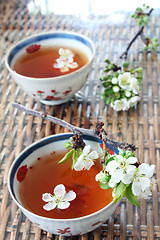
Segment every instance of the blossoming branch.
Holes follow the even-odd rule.
[[[71,166],[74,171],[78,171],[89,170],[93,167],[96,160],[99,156],[95,150],[92,150],[90,145],[86,145],[83,139],[83,134],[87,134],[99,137],[103,144],[103,152],[101,161],[102,165],[102,170],[95,176],[95,180],[100,182],[100,187],[104,189],[113,188],[112,196],[115,203],[125,196],[126,196],[131,203],[135,205],[139,205],[138,198],[146,198],[150,195],[153,188],[156,184],[156,181],[153,177],[155,166],[153,165],[149,166],[148,164],[144,163],[140,164],[135,156],[134,152],[137,148],[132,144],[128,144],[117,142],[107,138],[107,133],[102,122],[97,124],[96,129],[94,130],[85,129],[76,127],[60,119],[28,109],[21,105],[16,103],[11,104],[17,108],[24,111],[30,115],[37,116],[55,123],[60,125],[66,127],[74,133],[74,136],[69,139],[65,144],[65,147],[69,150],[59,162],[60,165],[69,159],[72,159],[72,166]],[[42,200],[48,203],[44,205],[44,209],[48,211],[53,209],[56,207],[61,209],[65,209],[70,205],[69,201],[72,201],[77,196],[72,192],[66,193],[64,186],[58,185],[54,190],[54,194],[47,193],[43,193]],[[114,148],[119,148],[119,155],[111,155],[108,150],[107,145],[108,141]]]
[[[149,17],[152,13],[153,9],[148,6],[147,7],[144,3],[143,8],[138,7],[132,17],[136,19],[139,26],[141,26],[139,30],[133,38],[129,43],[126,49],[119,58],[121,59],[125,59],[125,62],[122,63],[122,66],[119,66],[113,63],[111,63],[109,59],[104,60],[106,64],[104,72],[105,74],[100,79],[102,82],[104,88],[104,92],[102,95],[102,97],[105,101],[108,104],[116,111],[126,111],[132,107],[136,107],[138,102],[140,99],[142,79],[143,77],[143,72],[142,68],[133,68],[129,69],[129,62],[126,61],[128,56],[128,52],[130,48],[136,39],[140,36],[143,41],[145,45],[145,50],[151,49],[149,50],[155,51],[158,45],[158,39],[154,37],[151,39],[147,36],[145,36],[143,31],[145,27],[149,21]],[[151,9],[147,13],[144,11]]]

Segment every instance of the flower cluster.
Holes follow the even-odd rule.
[[[62,184],[58,184],[54,189],[54,193],[53,195],[49,193],[44,193],[42,196],[42,200],[48,203],[43,206],[43,208],[47,211],[49,211],[55,209],[56,207],[60,209],[65,209],[69,207],[70,205],[70,201],[74,200],[76,197],[76,193],[73,191],[72,190],[66,193],[65,186]]]
[[[154,168],[155,170],[155,165],[150,166],[146,163],[138,164],[137,159],[131,151],[120,150],[119,155],[112,155],[108,153],[107,159],[103,165],[103,170],[96,175],[96,181],[100,181],[100,186],[104,189],[113,188],[113,198],[114,202],[118,201],[125,196],[126,196],[131,203],[135,205],[139,205],[137,198],[147,198],[151,194],[152,186],[154,186],[155,182],[153,178]]]
[[[123,72],[120,67],[118,67],[114,64],[112,64],[107,58],[106,61],[106,67],[104,72],[108,73],[100,79],[103,83],[103,87],[105,88],[104,92],[102,96],[106,103],[111,105],[115,111],[121,111],[121,110],[125,111],[132,107],[136,106],[138,101],[140,100],[141,85],[142,79],[142,69],[140,68],[133,69],[129,70],[128,68],[129,64],[128,62],[123,63]],[[135,74],[137,75],[135,78]]]
[[[54,68],[59,68],[61,72],[65,72],[69,71],[69,68],[73,69],[78,67],[78,66],[77,62],[74,62],[74,58],[73,60],[74,55],[71,50],[67,49],[60,48],[59,51],[59,53],[60,57],[55,61],[58,62],[53,65]]]
[[[155,165],[150,166],[146,163],[140,164],[135,156],[134,150],[136,149],[134,145],[130,144],[121,143],[118,145],[119,142],[114,141],[115,146],[119,146],[119,149],[122,148],[119,152],[119,155],[113,154],[113,152],[108,151],[106,144],[108,141],[107,134],[103,127],[104,124],[102,122],[96,126],[95,132],[104,144],[103,145],[103,152],[102,156],[101,163],[103,167],[101,171],[95,176],[95,180],[100,182],[100,188],[105,189],[113,188],[113,199],[115,203],[125,196],[126,196],[131,203],[135,205],[140,205],[137,198],[147,198],[151,193],[151,191],[156,184],[156,180],[154,180],[153,176]],[[82,135],[76,133],[69,141],[65,143],[65,147],[69,150],[63,158],[59,163],[63,163],[70,158],[73,160],[72,167],[75,171],[90,170],[93,165],[95,160],[99,157],[97,152],[95,150],[91,151],[91,146],[87,145],[83,142]]]
[[[94,164],[94,160],[98,158],[98,153],[94,150],[95,151],[91,151],[91,146],[89,145],[86,146],[82,138],[81,134],[76,134],[72,137],[71,137],[69,141],[64,144],[65,146],[69,151],[65,155],[59,162],[59,164],[63,163],[69,159],[72,158],[73,163],[72,164],[72,169],[76,170],[77,171],[86,170],[90,170],[90,169]]]

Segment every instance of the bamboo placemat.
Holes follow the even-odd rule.
[[[18,102],[30,108],[56,116],[80,127],[93,128],[98,121],[103,121],[108,132],[116,139],[124,140],[137,146],[137,156],[141,162],[147,162],[151,164],[156,164],[156,178],[160,180],[160,132],[159,128],[160,122],[160,54],[159,47],[156,53],[146,52],[143,51],[143,45],[140,39],[135,42],[129,53],[129,61],[134,65],[139,64],[144,70],[144,76],[142,90],[142,97],[137,109],[132,109],[127,112],[116,113],[109,106],[105,105],[101,98],[101,94],[103,90],[99,79],[103,73],[104,65],[104,59],[108,58],[112,61],[117,62],[126,45],[138,30],[135,22],[131,19],[130,14],[126,14],[123,20],[116,23],[110,22],[109,16],[91,16],[86,18],[73,16],[59,16],[52,13],[45,14],[43,15],[37,7],[33,12],[29,12],[27,6],[28,2],[17,0],[8,1],[2,0],[0,3],[0,14],[1,22],[0,26],[1,40],[1,46],[0,57],[1,61],[0,70],[0,134],[1,138],[0,145],[0,233],[0,240],[17,239],[34,239],[38,240],[43,239],[69,239],[69,237],[59,237],[41,230],[29,221],[12,201],[8,191],[7,184],[8,173],[10,166],[13,161],[26,146],[39,139],[54,133],[67,132],[67,129],[52,124],[44,120],[30,116],[26,116],[21,112],[12,108],[10,104],[14,101]],[[91,73],[82,91],[87,100],[75,96],[72,100],[67,103],[57,106],[46,106],[36,101],[21,90],[16,84],[8,72],[4,64],[5,53],[12,44],[29,35],[43,31],[51,31],[57,29],[75,31],[89,36],[94,42],[96,46],[96,55]],[[125,198],[121,201],[114,214],[100,228],[93,232],[80,236],[73,237],[73,239],[97,239],[122,240],[143,239],[156,240],[160,239],[160,184],[158,181],[158,186],[151,197],[147,200],[142,200],[140,207],[132,206]],[[150,23],[146,29],[146,34],[156,36],[160,39],[160,10],[155,10],[151,17]]]

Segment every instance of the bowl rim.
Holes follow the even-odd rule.
[[[15,75],[22,77],[28,81],[39,80],[41,81],[46,80],[44,81],[49,80],[56,81],[56,80],[61,78],[65,78],[73,75],[78,73],[76,72],[80,72],[84,70],[83,69],[87,67],[93,60],[94,59],[96,50],[95,45],[92,40],[88,37],[82,34],[71,31],[59,30],[54,30],[56,31],[51,31],[43,32],[36,34],[34,34],[28,37],[26,37],[17,42],[10,47],[6,54],[5,59],[5,64],[10,72]],[[70,73],[67,73],[67,74],[55,77],[41,78],[31,77],[25,76],[21,74],[18,73],[11,68],[8,62],[9,54],[10,56],[11,51],[15,48],[20,44],[23,43],[23,42],[36,37],[46,35],[51,35],[53,34],[60,34],[73,35],[78,36],[86,40],[91,44],[93,51],[93,53],[90,60],[88,60],[88,61],[85,65],[78,69]],[[33,43],[34,45],[34,42]]]
[[[25,148],[13,162],[11,165],[8,176],[8,186],[9,192],[11,196],[14,201],[22,211],[26,212],[32,216],[38,218],[49,221],[58,222],[64,222],[79,221],[87,218],[91,218],[99,214],[107,209],[113,205],[116,207],[118,203],[114,203],[114,201],[112,201],[103,208],[95,212],[81,217],[65,219],[52,218],[41,216],[37,214],[30,211],[23,206],[16,198],[13,193],[10,185],[11,179],[11,175],[14,166],[20,157],[28,150],[38,144],[44,141],[46,141],[50,138],[58,137],[66,135],[71,135],[69,136],[75,135],[71,132],[66,132],[68,133],[60,133],[48,136],[38,140],[27,147]],[[90,137],[96,140],[96,139],[100,142],[102,141],[97,137],[95,137],[87,134],[82,136]],[[118,151],[118,149],[115,150]]]

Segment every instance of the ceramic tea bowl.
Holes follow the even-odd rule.
[[[44,104],[51,105],[57,105],[66,102],[76,94],[84,85],[91,70],[92,65],[95,54],[95,48],[93,42],[87,37],[83,35],[74,32],[62,31],[56,31],[54,32],[50,32],[38,34],[24,39],[15,44],[8,52],[6,56],[5,62],[7,67],[13,78],[16,82],[24,91]],[[68,48],[72,47],[85,54],[88,59],[87,63],[79,69],[78,69],[73,72],[60,76],[55,77],[41,78],[27,77],[20,74],[13,70],[13,66],[18,58],[25,53],[27,48],[35,45],[40,46],[56,46],[63,45]]]
[[[22,205],[19,194],[19,184],[22,184],[18,180],[17,174],[18,170],[23,166],[27,165],[28,168],[33,164],[35,160],[43,155],[48,154],[54,150],[52,149],[56,149],[60,151],[64,151],[64,143],[68,141],[68,139],[74,134],[70,133],[63,134],[59,134],[50,136],[42,139],[34,143],[25,149],[20,155],[13,163],[10,170],[9,174],[8,183],[9,191],[13,199],[18,206],[22,211],[30,220],[33,223],[42,229],[47,231],[53,234],[67,236],[78,235],[86,233],[92,231],[100,226],[112,215],[116,208],[116,206],[113,201],[100,210],[91,214],[81,217],[77,218],[65,219],[55,219],[51,218],[43,217],[39,215],[35,214],[28,210]],[[101,142],[98,138],[87,135],[85,135],[84,140],[88,146],[89,144],[93,149],[100,153],[103,153],[100,146]],[[114,150],[117,155],[119,150]]]

